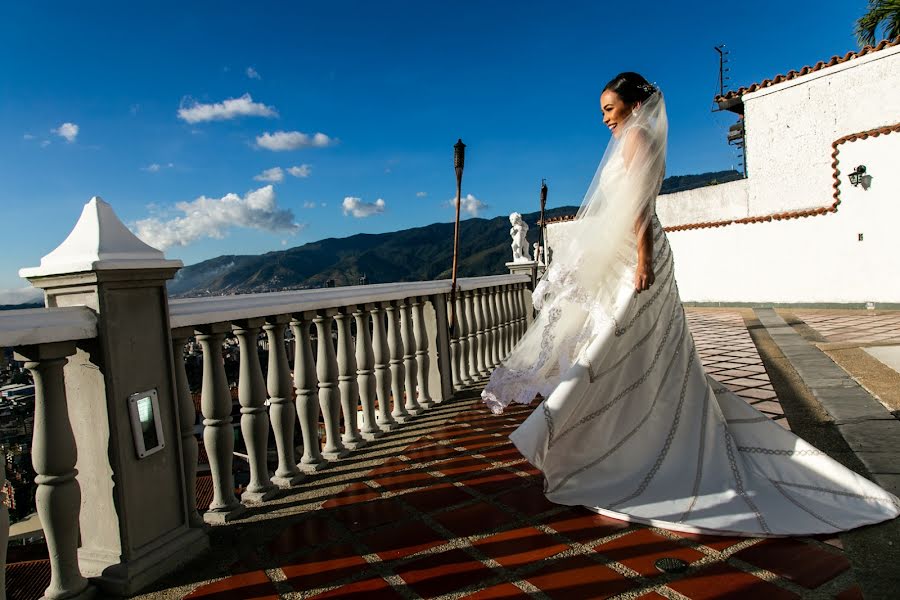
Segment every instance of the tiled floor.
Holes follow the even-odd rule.
[[[682,534],[620,522],[579,508],[554,505],[543,498],[541,475],[520,456],[506,436],[529,414],[530,407],[513,408],[500,417],[491,416],[480,403],[469,398],[429,412],[446,413],[450,419],[423,430],[378,465],[364,469],[312,509],[292,515],[243,561],[231,566],[228,577],[194,587],[185,597],[209,600],[264,598],[410,598],[501,598],[672,598],[861,598],[850,565],[836,541],[812,539],[751,539]],[[713,376],[765,410],[774,420],[785,420],[739,312],[689,310],[689,320],[700,353]],[[683,573],[664,574],[654,564],[663,557],[680,558],[690,565]]]
[[[754,344],[747,330],[741,313],[733,311],[698,309],[688,309],[686,314],[697,349],[707,373],[785,428],[790,429],[779,401]]]
[[[853,341],[861,344],[897,340],[900,344],[900,312],[896,311],[878,313],[817,310],[793,310],[791,312],[815,330],[829,342],[844,342]]]

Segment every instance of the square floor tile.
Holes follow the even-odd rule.
[[[393,498],[378,498],[370,501],[352,504],[335,510],[333,514],[334,518],[343,524],[346,528],[355,533],[363,531],[391,522],[400,522],[410,517],[399,501]]]
[[[323,508],[327,509],[371,500],[380,496],[378,492],[371,488],[363,482],[356,482],[348,486],[324,503]]]
[[[451,446],[442,445],[430,446],[415,449],[411,451],[405,450],[404,454],[409,460],[422,463],[438,460],[444,460],[450,458],[459,456],[459,452]]]
[[[557,560],[551,560],[549,565],[526,577],[526,581],[538,587],[545,595],[554,600],[589,600],[609,598],[628,591],[636,587],[634,583],[622,575],[584,555],[577,555]]]
[[[490,467],[490,464],[480,459],[465,455],[444,461],[436,466],[437,470],[443,474],[449,476],[466,474],[483,472],[485,469]]]
[[[426,487],[435,481],[434,477],[426,472],[418,471],[391,474],[382,476],[374,480],[376,484],[388,491],[396,492],[406,490],[422,487]]]
[[[696,542],[714,550],[721,552],[739,543],[746,541],[748,538],[742,537],[722,536],[683,532],[673,532],[673,534]]]
[[[795,539],[767,539],[735,554],[736,558],[770,571],[808,589],[813,589],[832,579],[841,573],[850,568],[850,563],[844,556]]]
[[[334,528],[322,514],[309,513],[306,519],[286,526],[280,534],[267,545],[269,553],[275,556],[283,556],[318,545],[325,543],[331,540],[335,534]]]
[[[471,595],[464,596],[464,600],[510,600],[531,598],[532,596],[510,583],[505,583],[493,586],[479,591]]]
[[[527,516],[536,516],[560,506],[548,500],[544,494],[542,489],[534,486],[530,486],[523,489],[515,489],[495,497],[495,500],[505,506],[510,507]]]
[[[392,600],[406,597],[394,590],[390,584],[380,577],[374,577],[345,585],[311,597],[316,599],[337,598],[356,600]]]
[[[692,573],[683,578],[667,584],[668,587],[693,600],[718,600],[724,598],[731,600],[785,600],[799,598],[797,595],[784,589],[723,563],[718,563]]]
[[[374,479],[381,475],[394,473],[409,468],[410,464],[398,458],[394,457],[386,461],[380,466],[369,471],[367,479]]]
[[[368,534],[361,538],[362,543],[369,549],[371,553],[376,554],[383,560],[389,560],[404,557],[426,549],[446,543],[445,539],[422,521],[411,521],[394,527],[388,527]]]
[[[655,567],[654,563],[661,558],[668,557],[681,559],[691,563],[704,558],[703,554],[693,549],[683,546],[648,529],[640,529],[600,545],[593,549],[599,553],[628,567],[646,577],[658,576],[662,573]]]
[[[443,483],[410,492],[401,496],[402,501],[406,502],[422,512],[430,512],[450,507],[473,499],[473,496],[460,487],[454,486],[451,484]]]
[[[486,502],[479,502],[474,504],[435,515],[434,519],[458,537],[466,537],[479,534],[486,534],[510,523],[514,518],[507,512],[501,510]]]
[[[333,585],[339,581],[361,573],[367,566],[366,562],[350,543],[345,543],[315,550],[291,563],[282,567],[287,583],[297,591],[304,591]]]
[[[524,483],[524,479],[516,474],[500,469],[482,471],[476,475],[471,475],[462,481],[466,486],[484,495],[489,495],[503,491]]]
[[[573,508],[545,520],[545,524],[556,531],[578,543],[590,542],[633,527],[632,525],[624,521],[593,513],[581,508]]]
[[[526,527],[499,533],[477,541],[473,545],[486,555],[505,567],[513,568],[537,562],[566,550],[570,546],[558,542],[548,535],[532,527]]]
[[[506,446],[494,449],[483,450],[478,453],[484,457],[484,458],[494,462],[501,462],[503,463],[518,460],[524,460],[524,458],[520,452],[514,447],[504,445]]]
[[[264,571],[260,570],[231,576],[219,581],[199,587],[185,597],[185,599],[226,600],[278,600],[279,594]]]
[[[395,573],[401,577],[411,589],[424,598],[431,598],[452,592],[486,579],[492,575],[492,570],[470,556],[465,551],[458,549],[450,549],[444,552],[427,555],[395,568]]]

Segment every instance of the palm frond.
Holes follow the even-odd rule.
[[[868,45],[875,45],[879,37],[893,39],[900,36],[900,0],[870,0],[867,12],[857,20],[855,30],[858,41],[861,47]],[[879,29],[883,30],[882,36],[878,36]]]

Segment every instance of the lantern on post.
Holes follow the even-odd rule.
[[[454,146],[454,166],[456,175],[457,187],[453,253],[452,268],[452,276],[450,298],[450,306],[451,310],[450,321],[450,331],[452,335],[455,331],[457,318],[455,298],[456,298],[458,255],[459,237],[459,231],[461,200],[461,184],[464,166],[465,152],[465,145],[460,138]]]

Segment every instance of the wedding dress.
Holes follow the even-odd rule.
[[[837,462],[772,421],[704,373],[691,336],[675,282],[673,255],[653,207],[665,169],[666,113],[661,93],[657,91],[625,123],[623,133],[611,141],[567,238],[567,244],[555,249],[553,262],[532,295],[538,314],[523,338],[493,374],[481,396],[495,414],[512,402],[531,403],[539,393],[545,399],[510,437],[522,454],[545,475],[545,496],[558,504],[580,505],[609,516],[680,531],[757,536],[779,536],[830,533],[891,519],[900,514],[899,499]],[[652,227],[655,282],[646,292],[634,293],[637,239],[644,227]]]

